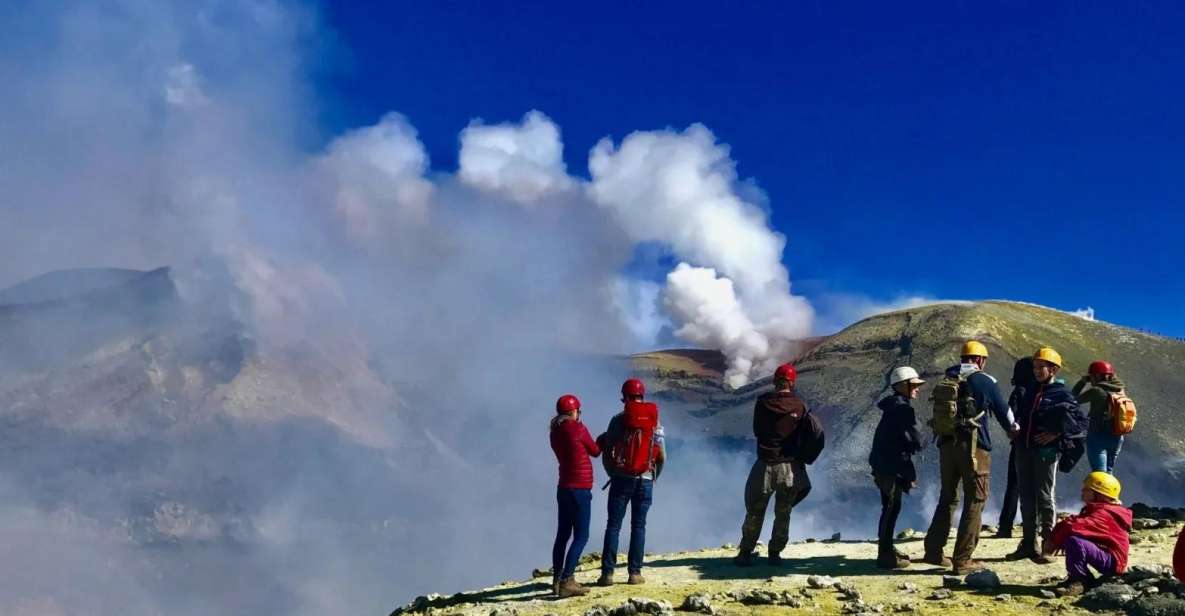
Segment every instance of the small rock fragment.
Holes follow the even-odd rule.
[[[893,611],[897,613],[910,613],[918,611],[915,605],[909,604],[900,604],[895,606]]]
[[[949,599],[954,595],[949,589],[943,588],[934,591],[928,598],[930,600],[944,600]]]
[[[995,597],[995,601],[1000,602],[1009,602],[1013,601],[1012,595],[1008,594],[1002,594]]]
[[[583,616],[609,616],[610,609],[605,606],[601,605],[595,605],[585,611]]]
[[[896,538],[899,540],[904,540],[913,539],[917,537],[917,532],[910,528],[907,528],[897,533]]]
[[[518,616],[518,611],[513,608],[500,606],[492,609],[488,614],[488,616]]]
[[[812,576],[807,577],[807,583],[809,587],[817,589],[830,588],[835,586],[841,582],[838,579],[827,576]]]
[[[1057,595],[1052,591],[1047,589],[1043,589],[1038,592],[1040,596],[1045,599],[1055,599]]]
[[[911,583],[902,583],[897,586],[898,590],[904,593],[908,593],[912,594],[918,592],[918,588],[915,584]]]
[[[694,594],[686,597],[678,610],[684,611],[712,615],[716,613],[715,607],[711,604],[710,600],[706,595],[698,594]]]

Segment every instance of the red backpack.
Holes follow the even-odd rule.
[[[658,448],[654,446],[654,432],[658,425],[659,409],[654,403],[631,401],[626,403],[622,421],[622,432],[619,437],[611,446],[608,459],[616,472],[624,475],[639,476],[653,469],[658,456]]]

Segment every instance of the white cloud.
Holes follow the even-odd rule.
[[[1081,318],[1088,321],[1096,321],[1095,311],[1092,307],[1087,307],[1071,311],[1070,314]]]
[[[570,189],[575,183],[568,177],[563,159],[563,148],[558,127],[543,113],[533,110],[525,114],[520,124],[484,125],[477,119],[462,131],[458,175],[463,182],[481,190],[498,193],[518,203],[526,205],[537,203],[545,196]]]
[[[390,232],[392,225],[425,222],[434,186],[423,177],[428,168],[428,157],[414,130],[399,113],[388,113],[377,124],[349,132],[334,140],[316,163],[331,186],[333,208],[342,217],[351,235],[372,240]]]

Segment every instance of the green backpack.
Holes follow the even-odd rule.
[[[960,374],[956,376],[945,376],[935,387],[929,399],[933,403],[931,419],[927,422],[933,432],[938,436],[953,437],[959,432],[973,431],[979,427],[978,421],[985,413],[977,410],[970,388],[965,386],[967,375]]]

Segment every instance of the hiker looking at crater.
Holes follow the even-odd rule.
[[[1075,384],[1071,392],[1081,404],[1089,404],[1089,427],[1086,439],[1087,457],[1093,471],[1112,473],[1126,433],[1131,430],[1123,426],[1123,400],[1127,400],[1124,383],[1117,377],[1113,366],[1108,361],[1091,362],[1087,374]]]
[[[601,451],[581,420],[581,407],[579,399],[575,395],[565,394],[556,401],[556,414],[550,422],[550,443],[559,465],[559,479],[556,495],[558,510],[558,526],[552,554],[553,593],[560,598],[584,595],[589,591],[575,580],[574,573],[588,540],[593,482],[593,470],[590,458],[600,455]]]
[[[893,546],[895,527],[902,504],[902,496],[917,485],[917,474],[911,457],[923,449],[922,439],[917,429],[916,414],[910,402],[918,396],[920,386],[925,383],[913,367],[895,368],[890,375],[892,393],[877,404],[883,413],[875,431],[869,462],[875,483],[880,493],[882,509],[878,530],[878,568],[887,569],[907,568],[910,563],[909,558]]]
[[[652,502],[654,483],[664,467],[666,460],[664,431],[659,420],[659,411],[655,404],[644,401],[645,387],[641,379],[631,378],[624,382],[621,389],[623,410],[611,419],[607,431],[598,437],[598,443],[606,455],[601,459],[610,477],[607,518],[602,555],[601,575],[597,581],[597,586],[612,586],[614,579],[621,527],[628,509],[631,523],[627,563],[627,584],[638,585],[646,583],[642,573],[645,550],[645,535],[647,514]]]
[[[770,498],[775,500],[774,520],[767,553],[770,565],[779,566],[783,562],[780,554],[788,542],[790,512],[810,491],[810,482],[805,466],[814,462],[823,447],[823,430],[794,390],[798,373],[792,364],[782,364],[774,373],[774,391],[763,393],[755,403],[753,429],[757,442],[757,459],[749,473],[744,492],[746,515],[742,527],[742,539],[733,564],[743,567],[752,566],[752,555],[760,535]]]

